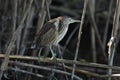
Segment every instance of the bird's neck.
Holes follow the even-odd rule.
[[[60,22],[59,25],[58,34],[57,39],[57,43],[58,43],[63,39],[66,34],[68,30],[68,24],[65,24]]]
[[[66,22],[60,21],[59,23],[59,27],[58,31],[60,32],[62,30],[66,28],[68,28],[69,24],[64,23]]]

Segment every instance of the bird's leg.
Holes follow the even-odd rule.
[[[63,56],[62,58],[63,54],[63,53],[60,48],[60,45],[58,43],[57,48],[59,54],[59,58],[63,59]]]
[[[57,61],[56,60],[56,56],[52,49],[52,46],[48,46],[50,47],[50,50],[52,54],[51,60]]]
[[[38,62],[40,62],[41,54],[42,48],[40,48],[38,55]]]

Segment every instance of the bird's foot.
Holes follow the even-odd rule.
[[[57,60],[56,55],[52,55],[51,60],[54,62],[58,61]]]
[[[38,61],[40,64],[41,59],[46,57],[38,55]]]
[[[41,56],[41,54],[42,48],[40,48],[38,55],[38,62],[40,63],[41,58],[43,58],[43,56]]]
[[[40,61],[42,57],[43,56],[38,56],[38,61],[40,64]]]

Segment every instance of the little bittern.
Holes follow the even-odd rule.
[[[79,20],[75,20],[71,18],[64,16],[62,17],[58,17],[54,19],[49,20],[41,29],[38,35],[39,36],[36,36],[35,42],[37,46],[37,47],[48,46],[49,46],[50,50],[52,54],[52,59],[56,58],[55,57],[55,55],[53,51],[51,46],[53,45],[57,46],[58,44],[63,38],[67,32],[68,30],[69,24],[76,22],[81,22]],[[41,54],[41,49],[40,52]]]

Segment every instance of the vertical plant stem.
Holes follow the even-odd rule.
[[[5,57],[1,65],[0,76],[0,80],[2,76],[4,71],[7,69],[9,60],[9,56],[12,49],[14,43],[16,39],[16,32],[14,32],[12,38],[8,47],[6,51]]]
[[[67,46],[70,41],[77,30],[78,30],[79,26],[79,25],[76,27],[75,28],[72,32],[71,34],[70,32],[70,35],[67,40],[63,48],[62,54],[63,53],[64,53]]]
[[[97,62],[97,58],[95,57],[97,57],[96,50],[96,45],[95,41],[96,43],[95,38],[95,32],[92,26],[91,28],[91,44],[93,56],[92,55],[93,59],[93,62],[97,63],[95,62]]]
[[[116,41],[117,43],[116,39],[117,40],[119,36],[118,37],[119,33],[118,35],[118,29],[120,29],[119,27],[119,23],[120,11],[120,0],[117,0],[116,5],[116,9],[114,14],[114,18],[112,32],[111,37],[108,44],[109,50],[108,49],[109,59],[108,63],[110,66],[114,66],[113,65],[114,56],[116,51],[116,44],[117,46]],[[109,75],[113,74],[112,73],[112,69],[109,69],[108,72]],[[111,80],[111,77],[109,77],[108,80]]]
[[[45,19],[46,15],[45,6],[45,0],[42,0],[41,8],[41,12],[39,13],[39,17],[37,27],[37,33],[36,34],[38,35],[40,31],[40,30],[43,26]],[[37,37],[37,36],[36,35],[36,37]]]
[[[17,13],[17,4],[18,6],[17,0],[14,0],[13,3],[13,33],[16,29],[16,25]]]
[[[63,59],[62,54],[62,52],[60,48],[59,43],[57,47],[58,49],[58,51],[60,55],[60,58]],[[64,70],[65,72],[66,70],[65,65],[66,64],[62,62],[62,66]],[[66,74],[65,76],[66,80],[68,80],[68,76]]]
[[[109,27],[110,18],[112,11],[113,0],[110,0],[109,11],[108,12],[107,21],[105,27],[105,29],[103,37],[103,45],[104,51],[106,46],[107,35]]]
[[[95,31],[92,24],[96,24],[95,19],[95,15],[94,17],[95,11],[95,0],[90,0],[88,1],[90,14],[91,20],[91,24],[92,22],[91,27],[91,43],[93,56],[93,62],[96,62],[96,44],[95,41],[96,43],[95,38]]]
[[[51,17],[49,7],[49,5],[48,0],[44,1],[46,2],[46,6],[48,18],[50,21]],[[49,0],[49,1],[50,1],[51,0]]]
[[[78,35],[77,42],[76,50],[74,60],[75,62],[77,60],[79,48],[80,46],[81,35],[84,21],[84,19],[86,11],[88,0],[85,0],[84,5],[83,11],[82,15],[81,22]],[[76,68],[76,64],[73,64],[72,74],[71,79],[72,80],[73,80],[74,76],[75,68]]]
[[[28,10],[26,11],[24,15],[22,21],[21,19],[21,24],[19,25],[17,29],[13,34],[9,45],[8,46],[7,50],[6,51],[5,57],[1,65],[0,78],[0,80],[2,76],[4,71],[7,69],[9,60],[9,56],[11,52],[12,49],[17,37],[17,35],[19,28],[24,22],[27,16],[28,12],[31,7],[33,0],[31,0],[29,6]]]

